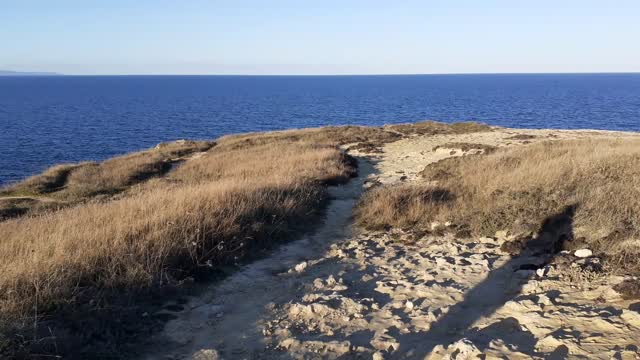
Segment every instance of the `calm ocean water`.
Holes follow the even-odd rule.
[[[152,146],[160,142],[184,138],[210,139],[229,133],[327,125],[348,124],[377,125],[430,119],[448,122],[474,120],[507,127],[632,130],[640,130],[640,74],[598,74],[514,75],[343,76],[327,77],[298,76],[98,76],[40,77],[0,77],[0,184],[20,179],[56,163],[103,159],[119,154]]]

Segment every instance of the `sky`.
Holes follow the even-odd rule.
[[[640,0],[550,0],[522,1],[516,0],[386,1],[327,0],[315,1],[293,0],[207,0],[0,0],[0,70],[50,71],[68,74],[415,74],[456,73],[636,72],[640,72]]]

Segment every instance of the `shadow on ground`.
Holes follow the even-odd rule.
[[[549,217],[542,223],[537,236],[521,240],[510,246],[516,252],[508,262],[490,272],[486,279],[467,292],[463,300],[451,307],[447,313],[431,325],[430,330],[411,334],[392,334],[399,341],[401,349],[411,349],[415,344],[419,344],[420,353],[415,353],[411,356],[421,359],[431,353],[437,345],[447,346],[465,338],[473,338],[473,345],[482,351],[488,348],[492,340],[501,339],[506,344],[514,345],[522,353],[555,359],[564,359],[568,354],[567,348],[561,345],[550,354],[540,354],[535,351],[536,340],[531,333],[523,330],[517,319],[507,318],[481,329],[475,328],[474,324],[477,320],[489,316],[508,302],[517,298],[528,279],[524,278],[520,281],[512,281],[517,271],[532,271],[549,263],[557,253],[561,251],[565,242],[573,240],[573,221],[576,205],[568,206],[559,213]]]

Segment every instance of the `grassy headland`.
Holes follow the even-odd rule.
[[[381,127],[332,127],[227,136],[212,142],[179,142],[161,145],[150,150],[114,158],[100,163],[93,162],[55,166],[40,174],[0,190],[0,202],[5,201],[4,216],[10,218],[0,222],[0,341],[0,353],[10,357],[31,352],[118,357],[121,340],[132,336],[127,319],[143,324],[140,313],[149,294],[178,285],[202,269],[215,268],[253,256],[262,249],[310,230],[318,223],[327,200],[326,186],[343,183],[356,174],[356,162],[339,149],[338,145],[365,143],[376,146],[416,134],[452,134],[491,130],[488,126],[472,123],[446,124],[425,122]]]

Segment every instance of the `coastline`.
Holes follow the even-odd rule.
[[[478,121],[504,127],[574,129],[603,128],[614,130],[640,130],[639,108],[640,74],[618,75],[510,75],[368,76],[340,77],[266,77],[254,76],[232,77],[200,76],[80,76],[3,78],[0,100],[0,123],[7,125],[0,137],[0,183],[20,180],[59,162],[100,161],[125,153],[150,147],[160,142],[181,139],[208,139],[232,133],[347,124],[373,126],[408,121],[437,120],[445,122]]]

